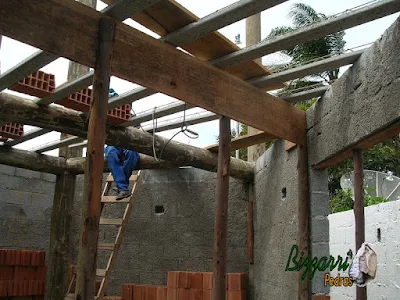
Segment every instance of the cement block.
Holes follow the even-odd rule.
[[[140,272],[139,276],[140,280],[140,284],[163,285],[166,285],[167,278],[167,274],[166,272],[154,271],[152,272]]]
[[[329,242],[329,222],[327,218],[328,217],[318,216],[320,217],[315,217],[311,219],[311,238],[312,242],[316,243],[317,242]]]
[[[0,172],[1,174],[5,174],[9,175],[14,176],[16,171],[16,168],[11,166],[5,165],[0,164]]]
[[[56,175],[52,174],[44,173],[40,173],[40,178],[43,180],[51,182],[55,182],[56,180]]]
[[[18,176],[28,178],[41,178],[41,173],[39,172],[34,171],[26,169],[18,168],[16,168],[16,172],[15,175]]]

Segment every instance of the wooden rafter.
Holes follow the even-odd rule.
[[[227,116],[256,128],[299,144],[303,143],[305,136],[305,113],[283,101],[268,94],[235,77],[196,59],[160,41],[154,39],[122,23],[117,22],[112,65],[112,73],[116,76],[148,87],[221,115]],[[22,41],[49,52],[71,59],[87,66],[94,67],[98,28],[101,13],[74,1],[52,0],[47,1],[31,0],[1,1],[0,6],[0,34]],[[31,19],[35,19],[35,26],[32,26]]]

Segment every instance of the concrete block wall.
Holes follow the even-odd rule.
[[[366,240],[371,246],[377,254],[378,260],[377,277],[367,287],[368,299],[374,299],[396,300],[400,299],[400,228],[399,224],[400,220],[400,200],[367,207],[365,209],[365,220]],[[353,210],[329,215],[330,231],[329,229],[330,239],[329,246],[331,255],[336,258],[340,254],[344,258],[350,248],[355,254],[355,240],[354,215]],[[335,287],[331,287],[330,295],[332,300],[348,300],[355,299],[356,291],[356,287]],[[331,276],[337,276],[337,269],[331,272]]]
[[[212,271],[213,232],[214,222],[216,174],[192,168],[183,168],[174,170],[147,170],[143,172],[143,180],[134,207],[111,280],[110,288],[107,294],[118,295],[122,284],[127,283],[158,284],[166,284],[167,272],[172,270],[195,271]],[[36,249],[48,251],[51,212],[54,190],[55,176],[0,165],[0,248],[19,248]],[[231,178],[228,223],[228,272],[248,272],[248,267],[246,260],[246,233],[247,185],[240,181]],[[73,217],[72,250],[72,263],[77,262],[80,211],[83,194],[83,175],[79,175],[77,181]],[[99,240],[111,242],[117,231],[116,226],[108,226],[101,229]],[[106,217],[122,217],[121,209],[125,205],[113,204],[104,211]],[[101,252],[98,267],[103,267],[110,252]],[[155,214],[155,206],[163,206],[165,211],[162,215]]]
[[[286,272],[285,269],[292,245],[297,244],[298,220],[298,205],[297,150],[285,151],[285,141],[278,139],[258,160],[256,164],[255,186],[254,221],[254,264],[250,266],[250,283],[251,299],[261,300],[274,299],[290,300],[297,298],[298,282],[298,272]],[[282,197],[282,188],[286,188],[286,198]]]
[[[49,241],[51,210],[53,201],[55,176],[23,169],[7,166],[0,164],[0,248],[47,250]]]

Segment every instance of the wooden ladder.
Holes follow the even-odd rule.
[[[111,173],[107,176],[106,184],[103,191],[101,202],[102,202],[101,211],[103,211],[104,206],[111,203],[122,203],[126,205],[126,207],[122,218],[114,219],[100,217],[100,226],[105,225],[103,226],[112,225],[118,227],[118,231],[114,242],[106,243],[98,243],[98,250],[111,251],[106,268],[96,270],[96,277],[100,277],[101,281],[99,289],[97,293],[93,298],[97,300],[102,300],[111,274],[112,269],[116,261],[119,249],[122,242],[123,236],[127,226],[129,218],[131,214],[133,206],[133,200],[138,190],[139,180],[141,171],[139,169],[137,175],[131,175],[129,180],[133,185],[130,197],[120,200],[116,200],[116,196],[108,196],[109,192],[114,181]],[[75,272],[69,286],[65,300],[70,300],[74,299],[74,292],[72,291],[76,277],[76,272]]]

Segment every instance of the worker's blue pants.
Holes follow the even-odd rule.
[[[129,179],[139,160],[139,155],[137,152],[120,148],[112,146],[107,146],[105,149],[105,155],[108,162],[108,165],[113,177],[119,191],[129,191]]]

